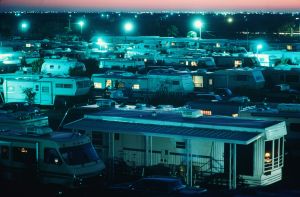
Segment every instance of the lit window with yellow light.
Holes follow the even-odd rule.
[[[99,89],[103,88],[102,87],[102,83],[96,82],[94,84],[94,88]]]
[[[140,85],[138,84],[134,84],[132,87],[132,89],[140,89]]]

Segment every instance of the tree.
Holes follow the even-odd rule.
[[[25,88],[23,91],[23,92],[26,96],[26,98],[25,98],[28,103],[33,104],[34,103],[34,99],[36,94],[35,91],[34,93],[32,88]]]
[[[170,25],[167,29],[167,35],[171,37],[177,37],[179,33],[179,32],[178,28],[174,25]]]
[[[69,70],[69,75],[72,76],[85,76],[86,73],[83,71],[81,67],[70,67]]]
[[[36,60],[31,63],[32,71],[35,73],[40,73],[41,71],[42,64],[44,63],[44,59],[43,58],[39,58],[41,59]]]
[[[190,31],[187,33],[187,37],[190,38],[196,38],[197,37],[197,33],[194,31]]]

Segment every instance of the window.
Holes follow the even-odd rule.
[[[36,152],[35,149],[24,147],[14,147],[13,150],[13,160],[17,162],[21,162],[31,164],[33,164],[35,161]]]
[[[56,84],[56,88],[63,88],[63,84]]]
[[[299,80],[299,76],[295,75],[287,75],[286,78],[286,82],[289,83],[298,82]]]
[[[283,157],[284,139],[283,137],[278,139],[267,141],[265,142],[265,146],[264,165],[264,170],[266,174],[269,173],[275,169],[279,168],[283,166]]]
[[[42,92],[46,93],[49,92],[49,87],[46,87],[42,86]]]
[[[247,81],[248,80],[248,76],[246,75],[237,75],[236,78],[237,81]]]
[[[96,82],[94,84],[94,88],[101,89],[102,89],[102,83]]]
[[[213,85],[213,79],[209,79],[209,85]]]
[[[242,66],[242,61],[240,60],[234,60],[234,67],[237,68]]]
[[[180,84],[179,81],[172,81],[172,84],[175,85],[179,85]]]
[[[63,164],[62,163],[61,159],[57,151],[53,148],[45,148],[44,151],[44,162],[50,164],[59,165]]]
[[[181,149],[185,149],[185,142],[176,142],[176,148]]]
[[[132,88],[133,89],[138,89],[136,90],[140,89],[140,85],[138,84],[134,84]]]
[[[92,132],[92,143],[95,145],[99,145],[97,146],[101,145],[99,146],[103,145],[103,134],[98,132]]]
[[[3,159],[8,160],[9,158],[9,147],[7,146],[1,146],[1,159]]]
[[[194,87],[195,86],[197,88],[203,88],[203,76],[193,76]]]
[[[50,69],[54,69],[54,65],[50,65],[49,67]]]
[[[118,141],[120,138],[120,134],[119,133],[115,133],[114,136],[115,141]]]
[[[112,80],[106,80],[106,87],[112,87]]]
[[[73,87],[72,84],[64,84],[64,86],[62,87],[67,88],[72,88]]]
[[[35,91],[39,91],[39,85],[35,85]]]

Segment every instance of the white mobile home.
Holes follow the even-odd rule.
[[[43,65],[42,63],[41,72],[45,74],[58,75],[69,75],[69,70],[72,68],[77,68],[82,71],[85,72],[86,70],[85,64],[77,61],[77,60],[59,59],[45,59]]]
[[[65,125],[64,128],[85,131],[93,140],[96,150],[102,153],[104,160],[117,158],[122,160],[131,166],[143,168],[147,171],[147,167],[158,165],[163,165],[169,168],[169,174],[178,175],[177,172],[184,168],[183,176],[189,185],[206,180],[211,180],[206,178],[216,175],[221,175],[226,181],[221,183],[228,184],[229,188],[236,188],[238,184],[237,176],[244,184],[252,186],[261,186],[268,185],[282,180],[282,173],[284,154],[284,137],[286,134],[286,127],[284,122],[278,121],[249,120],[236,118],[224,117],[205,117],[197,110],[185,110],[167,111],[149,110],[111,109],[90,114],[86,114],[83,118]]]
[[[193,80],[196,88],[203,89],[207,89],[212,90],[216,88],[228,88],[232,90],[239,89],[247,88],[250,89],[259,89],[263,88],[265,84],[265,80],[261,70],[255,69],[245,68],[241,68],[239,69],[230,69],[220,70],[213,72],[196,72],[192,73],[193,77]]]
[[[100,59],[99,66],[99,68],[104,69],[120,69],[135,68],[140,69],[145,68],[145,62],[143,61],[139,61],[127,59]]]
[[[34,95],[34,103],[41,105],[54,105],[55,103],[60,104],[66,104],[79,97],[87,95],[89,93],[91,86],[91,82],[89,78],[83,77],[44,77],[40,79],[8,79],[4,80],[3,87],[4,99],[6,103],[11,102],[19,102],[26,101],[27,97],[23,91],[29,87]]]

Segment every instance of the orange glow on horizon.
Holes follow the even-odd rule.
[[[113,10],[192,10],[196,11],[207,10],[271,10],[286,10],[290,9],[293,10],[300,9],[300,4],[299,0],[251,0],[247,1],[235,0],[212,0],[208,1],[204,0],[163,0],[165,1],[157,0],[146,0],[142,1],[138,0],[109,0],[111,1],[103,0],[87,0],[83,1],[79,0],[63,0],[65,1],[57,0],[2,0],[1,3],[2,5],[11,6],[16,6],[23,7],[21,6],[32,7],[44,7],[69,8],[95,8]]]

